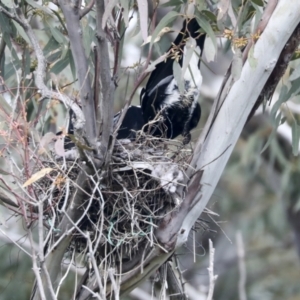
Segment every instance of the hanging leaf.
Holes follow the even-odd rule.
[[[1,1],[6,7],[11,9],[15,7],[14,6],[13,0],[1,0]]]
[[[204,54],[207,61],[208,62],[214,61],[216,56],[216,49],[213,43],[211,38],[209,37],[208,36],[205,40]]]
[[[17,30],[20,35],[27,43],[31,45],[31,43],[27,35],[24,30],[18,23],[13,20],[12,21],[14,24]]]
[[[215,49],[215,51],[216,53],[218,48],[217,46],[217,42],[216,37],[212,28],[210,24],[205,18],[204,16],[196,12],[196,18],[200,26],[207,34],[211,39]]]
[[[2,13],[0,13],[0,26],[2,34],[5,33],[13,34],[12,33],[13,29],[13,25],[10,21],[10,20],[7,16]]]
[[[219,21],[223,19],[225,17],[227,17],[227,12],[229,8],[230,4],[230,0],[220,0],[217,7],[218,7],[218,11],[217,20]]]
[[[31,58],[30,53],[27,47],[24,52],[25,61],[24,70],[24,74],[25,76],[29,74],[30,74]]]
[[[145,71],[145,73],[148,73],[153,71],[156,67],[156,65],[163,61],[167,58],[168,54],[166,53],[164,54],[157,59],[151,63]]]
[[[4,79],[7,80],[11,77],[14,76],[15,76],[17,70],[18,71],[20,68],[20,61],[18,60],[14,60],[14,61],[10,63],[5,66],[5,74]]]
[[[169,27],[164,27],[166,28],[163,28],[157,36],[155,40],[154,39],[153,43],[158,43],[156,42],[160,41],[161,37],[165,34],[173,30]],[[151,42],[152,38],[152,36],[148,36],[146,40],[141,46],[143,46]]]
[[[50,53],[58,49],[59,48],[59,44],[53,36],[51,36],[51,37],[48,41],[46,45],[43,49],[43,52],[46,57],[49,53]]]
[[[252,45],[249,51],[248,57],[248,61],[251,68],[255,69],[257,65],[257,58],[254,57],[254,45]]]
[[[251,2],[261,7],[265,6],[264,5],[264,4],[263,0],[251,0]]]
[[[275,117],[277,112],[282,104],[283,103],[289,99],[286,96],[288,92],[288,90],[287,86],[283,85],[279,97],[279,98],[273,106],[271,110],[270,114],[272,118],[272,120],[275,120]]]
[[[280,112],[277,116],[273,125],[273,129],[265,145],[261,151],[260,154],[261,154],[268,148],[270,144],[276,136],[277,132],[277,129],[280,124],[281,118],[281,114]]]
[[[292,126],[292,148],[293,154],[294,156],[298,156],[299,152],[299,148],[300,132],[300,126],[298,125],[296,120],[294,120]]]
[[[293,70],[293,72],[290,77],[289,76],[290,81],[294,81],[296,79],[300,77],[300,67],[298,66],[297,68]]]
[[[50,72],[55,73],[53,74],[58,74],[62,71],[69,65],[70,61],[70,55],[71,51],[70,48],[66,56],[54,64],[52,68],[51,67]]]
[[[291,86],[292,85],[287,95],[287,97],[292,98],[290,97],[295,96],[299,94],[300,92],[300,77],[291,82]]]
[[[119,1],[117,0],[109,0],[105,8],[104,14],[103,15],[102,24],[102,28],[104,29],[106,25],[107,21],[111,14],[113,9],[117,3]]]
[[[181,79],[183,80],[184,75],[186,71],[189,66],[191,59],[196,47],[196,43],[195,39],[191,38],[189,38],[186,43],[186,45],[184,51],[184,57],[182,67],[182,75]]]
[[[242,56],[242,52],[238,47],[236,50],[235,48],[235,53],[233,58],[231,70],[231,73],[233,77],[234,82],[236,82],[240,78],[242,70],[243,64]]]
[[[181,6],[182,4],[182,0],[172,0],[168,1],[165,3],[161,5],[161,7],[165,7],[176,6]]]
[[[67,42],[66,38],[64,36],[57,28],[50,26],[49,27],[49,28],[54,39],[60,44],[66,44]]]
[[[147,40],[148,34],[148,4],[147,0],[137,0],[138,6],[139,16],[140,22],[140,26],[142,35],[144,42]]]
[[[184,92],[184,80],[182,78],[182,70],[179,64],[176,60],[174,60],[173,65],[173,71],[174,77],[177,83],[179,91],[182,95]]]
[[[72,52],[70,51],[69,61],[72,74],[73,75],[73,79],[76,80],[77,77],[75,64]]]
[[[46,175],[50,173],[50,172],[54,170],[53,168],[45,168],[41,170],[32,175],[31,178],[26,181],[23,185],[24,188],[32,184],[38,180],[42,178]]]
[[[95,36],[94,30],[87,24],[86,26],[83,26],[83,43],[85,51],[86,57],[89,57],[92,50],[92,48],[91,46],[94,40]]]
[[[217,21],[217,17],[211,12],[207,10],[201,10],[201,13],[210,20],[210,21],[215,22]]]
[[[25,0],[28,4],[34,8],[41,10],[47,14],[50,15],[52,15],[52,13],[50,9],[46,6],[45,5],[41,5],[37,2],[32,0]]]
[[[53,53],[47,57],[47,61],[50,63],[53,63],[60,59],[62,56],[62,51],[57,51]]]
[[[130,1],[126,0],[120,0],[121,7],[123,8],[123,19],[126,26],[127,28],[129,24],[129,9]]]
[[[178,15],[180,15],[176,12],[171,11],[164,16],[156,27],[153,33],[151,40],[151,45],[152,45],[158,35],[162,30],[164,28],[177,18]]]

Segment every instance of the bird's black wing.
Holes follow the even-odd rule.
[[[180,46],[180,49],[182,52],[185,45],[183,41],[190,36],[196,40],[197,46],[199,46],[202,52],[204,46],[205,38],[204,34],[199,37],[200,33],[199,34],[200,27],[196,19],[194,18],[188,21],[184,20],[183,26],[181,30],[174,41],[172,46],[168,49],[167,53],[175,46]],[[159,86],[161,81],[170,76],[173,76],[173,64],[174,60],[172,57],[168,57],[166,60],[157,64],[155,70],[153,70],[150,76],[145,89],[147,91],[152,91],[155,87]],[[179,63],[182,67],[183,56],[180,56]],[[200,68],[200,63],[199,66]],[[142,98],[141,101],[142,103]]]
[[[137,106],[130,106],[127,111],[126,114],[118,131],[117,138],[118,139],[135,139],[136,135],[136,131],[137,131],[141,130],[145,123],[143,117],[141,107]],[[114,123],[116,123],[119,118],[121,112],[120,112],[114,116]]]
[[[191,129],[196,126],[200,118],[201,112],[200,105],[196,103],[199,93],[201,83],[197,85],[198,80],[194,80],[195,73],[190,70],[185,72],[188,76],[184,76],[185,93],[181,95],[176,81],[173,74],[173,66],[174,58],[170,55],[166,60],[156,65],[156,69],[151,74],[145,88],[141,92],[140,98],[143,115],[146,123],[155,119],[157,114],[163,109],[162,115],[165,121],[152,125],[151,134],[158,136],[164,136],[168,138],[174,138],[180,134],[187,135]],[[194,38],[196,42],[197,52],[201,56],[204,47],[205,35],[200,33],[200,27],[196,19],[194,18],[189,20],[185,20],[181,30],[172,44],[168,51],[172,49],[179,52],[179,63],[182,68],[184,57],[184,48],[188,37]],[[196,69],[201,79],[200,66],[200,58],[193,54],[197,58],[190,62],[190,66],[194,69]],[[191,82],[191,78],[187,78],[192,77],[193,82]],[[191,95],[193,100],[190,100]],[[149,126],[146,126],[147,131]],[[192,75],[190,76],[190,71]]]

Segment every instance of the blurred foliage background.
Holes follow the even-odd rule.
[[[299,143],[298,124],[300,109],[298,90],[300,73],[299,61],[293,60],[276,91],[271,106],[267,105],[264,112],[260,110],[252,120],[247,124],[208,207],[215,215],[204,215],[203,219],[209,229],[191,234],[189,242],[177,252],[178,263],[191,299],[201,299],[201,295],[205,293],[209,284],[208,271],[208,239],[212,239],[216,249],[214,269],[218,277],[215,288],[214,299],[227,300],[243,299],[239,285],[242,276],[246,276],[245,289],[247,299],[300,300],[299,267],[300,241],[300,220],[299,216],[300,202],[300,165],[298,153]],[[0,18],[1,38],[1,65],[0,104],[9,113],[13,112],[17,86],[27,87],[20,89],[26,110],[28,121],[34,121],[38,110],[43,110],[42,117],[38,121],[37,129],[44,132],[56,131],[64,125],[65,108],[58,101],[38,102],[39,96],[33,82],[32,70],[35,70],[36,61],[27,43],[25,34],[18,25],[1,14]],[[67,94],[76,95],[78,89],[75,79],[74,63],[65,33],[65,28],[55,5],[50,2],[38,2],[26,0],[28,14],[47,59],[49,73],[47,83]],[[1,206],[0,211],[1,232],[0,237],[0,299],[6,300],[19,299],[29,299],[31,288],[34,278],[31,268],[31,259],[9,240],[19,241],[24,249],[30,250],[30,244],[27,238],[25,225],[17,217],[11,217],[11,212]],[[122,57],[122,67],[115,96],[115,112],[121,109],[132,89],[140,70],[138,66],[148,52],[148,46],[141,47],[142,42],[137,11],[132,9],[134,1],[128,1],[129,15],[131,20],[125,35]],[[218,53],[214,61],[208,62],[204,55],[202,70],[204,80],[201,98],[202,118],[198,127],[193,133],[194,142],[199,135],[207,118],[214,99],[233,56],[227,39],[218,39]],[[93,11],[83,19],[83,38],[85,42],[87,56],[92,56],[92,47],[94,36],[95,17]],[[155,46],[153,60],[165,52],[181,27],[181,19],[171,25],[175,32],[164,35]],[[255,12],[258,20],[264,3],[257,1],[245,1],[249,6],[245,13],[242,33],[249,31],[250,21],[254,22],[250,13]],[[151,295],[157,281],[153,278],[140,287],[138,293],[134,292],[126,299],[147,299],[139,293],[142,289]],[[182,5],[185,1],[161,1],[165,5],[158,10],[158,21],[169,11]],[[72,274],[65,285],[61,299],[70,299],[68,284],[72,284]],[[139,104],[140,86],[133,99],[132,104]],[[241,5],[240,1],[236,0],[231,2],[236,13]],[[274,118],[281,113],[281,124],[274,125]],[[238,258],[238,248],[243,249],[246,255],[242,258]],[[281,100],[276,110],[272,111],[273,104]],[[5,168],[5,158],[1,157],[1,168]],[[5,118],[1,122],[1,130],[5,130]],[[239,266],[244,261],[245,265],[242,271]],[[10,1],[3,1],[2,5],[9,5]],[[1,143],[7,142],[1,134]],[[293,89],[293,94],[286,92]],[[237,242],[242,240],[242,246]]]

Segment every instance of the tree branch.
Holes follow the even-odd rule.
[[[80,12],[80,19],[84,17],[85,15],[91,11],[95,3],[95,0],[91,0],[89,4],[82,10]]]
[[[191,164],[196,170],[203,169],[203,175],[201,181],[203,185],[201,191],[196,196],[197,202],[186,216],[180,231],[184,233],[179,235],[177,242],[177,247],[185,242],[194,223],[203,211],[209,200],[215,188],[224,169],[236,142],[256,101],[275,66],[281,52],[299,22],[300,16],[300,1],[294,0],[289,2],[281,1],[276,8],[265,30],[255,45],[254,50],[253,58],[256,62],[256,67],[251,67],[248,61],[244,64],[240,79],[234,83],[227,97],[211,125],[211,129],[208,133],[202,132],[203,147],[201,148],[200,138],[196,146]],[[273,51],[266,51],[266,46]],[[224,152],[222,156],[219,157],[220,152]],[[210,114],[214,114],[213,110]]]
[[[112,133],[113,119],[113,114],[114,92],[115,87],[111,75],[108,47],[106,36],[104,30],[103,32],[102,23],[103,15],[105,10],[104,1],[96,1],[97,26],[97,37],[98,45],[97,49],[100,68],[99,73],[100,71],[100,76],[102,92],[102,96],[100,100],[101,110],[101,121],[102,131],[100,151],[104,158],[106,156],[110,141],[110,137]],[[104,159],[108,162],[109,160],[109,156]],[[113,147],[113,144],[110,145]]]
[[[83,112],[86,119],[85,130],[86,128],[86,137],[90,145],[96,150],[96,144],[97,135],[96,130],[96,116],[94,106],[93,90],[92,87],[89,72],[89,66],[87,58],[85,52],[81,35],[79,8],[74,6],[71,1],[63,0],[59,0],[59,5],[62,10],[65,17],[71,48],[74,59],[75,64],[79,82],[81,103]]]
[[[299,23],[281,53],[277,63],[271,75],[265,85],[259,97],[250,113],[247,122],[251,119],[255,112],[259,107],[265,100],[270,100],[273,95],[278,84],[280,80],[284,74],[292,57],[298,46],[300,41],[300,23]]]

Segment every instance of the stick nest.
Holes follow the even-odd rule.
[[[182,184],[185,178],[185,172],[192,153],[191,145],[183,146],[180,142],[159,139],[143,135],[137,141],[123,140],[116,141],[110,165],[107,169],[100,174],[93,175],[89,182],[89,188],[86,192],[86,198],[81,208],[83,213],[80,222],[73,232],[73,237],[70,249],[83,254],[88,253],[88,238],[96,251],[95,255],[98,262],[109,255],[115,257],[110,262],[129,260],[136,254],[139,248],[155,244],[154,232],[162,218],[176,208],[181,202],[176,193],[177,186]],[[39,190],[39,198],[44,201],[44,215],[46,219],[45,223],[49,230],[55,234],[56,227],[66,211],[68,206],[72,204],[72,196],[76,188],[76,179],[80,169],[80,161],[64,161],[60,159],[55,161],[44,161],[44,167],[51,167],[57,170],[40,180],[35,185]]]

